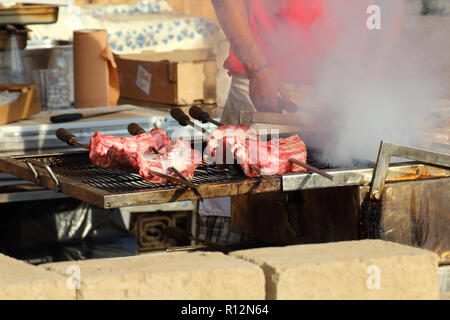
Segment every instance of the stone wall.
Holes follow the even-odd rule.
[[[381,240],[364,240],[334,243],[253,249],[233,252],[227,255],[215,252],[168,253],[141,255],[133,257],[62,262],[33,266],[0,254],[0,299],[78,299],[95,300],[99,299],[206,300],[324,299],[439,299],[437,255],[428,251]]]

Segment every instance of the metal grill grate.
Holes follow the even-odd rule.
[[[173,184],[153,184],[142,178],[139,174],[122,170],[98,168],[92,164],[88,156],[88,152],[82,152],[78,153],[69,153],[58,155],[45,155],[33,157],[16,158],[20,160],[48,165],[55,174],[67,177],[113,194],[117,194],[147,190],[164,189],[164,190],[177,188],[181,187]],[[236,166],[222,169],[215,166],[203,163],[196,168],[194,176],[193,182],[197,184],[238,182],[244,179],[249,180]],[[320,169],[327,169],[331,167],[309,160],[308,162]],[[260,178],[253,178],[256,180]]]
[[[55,174],[61,175],[103,190],[112,193],[118,194],[126,192],[159,189],[172,189],[180,186],[172,184],[153,184],[142,178],[139,174],[122,170],[98,168],[92,164],[87,153],[77,153],[58,155],[41,156],[37,157],[20,159],[36,163],[47,164]],[[197,167],[194,177],[193,182],[197,184],[231,182],[241,180],[246,177],[237,172],[232,172],[228,169],[219,169],[212,165],[208,165],[203,163]]]

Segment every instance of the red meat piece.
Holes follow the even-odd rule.
[[[160,149],[158,155],[150,151],[139,154],[138,160],[139,170],[139,174],[145,179],[156,184],[167,183],[167,180],[153,175],[148,169],[179,178],[169,168],[173,167],[179,171],[183,176],[189,180],[193,180],[195,169],[202,159],[202,155],[199,151],[192,149],[190,143],[187,141],[182,139],[178,139],[167,144]]]
[[[256,165],[264,175],[281,175],[292,172],[302,172],[306,171],[303,167],[293,164],[288,160],[292,158],[306,163],[307,150],[305,144],[297,134],[287,138],[273,139],[270,141],[262,141],[250,127],[242,125],[229,125],[227,126],[222,126],[213,131],[208,142],[207,147],[208,156],[219,164],[223,163],[223,154],[229,152],[241,167],[246,175],[251,178],[259,175],[250,165]],[[228,156],[227,163],[231,160]]]
[[[154,147],[159,150],[164,145],[170,142],[163,130],[159,129],[154,129],[149,132],[135,136],[125,137],[119,137],[108,135],[101,135],[100,132],[95,132],[90,141],[90,152],[89,157],[94,165],[104,168],[117,168],[130,167],[138,171],[138,165],[136,161],[138,153],[144,152]]]

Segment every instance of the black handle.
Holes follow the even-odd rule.
[[[69,114],[64,114],[50,117],[50,121],[53,123],[60,123],[74,121],[79,120],[83,118],[83,114],[81,113],[71,113]]]
[[[130,123],[127,128],[129,133],[134,136],[145,133],[146,132],[139,124],[135,123]]]
[[[76,136],[74,135],[68,130],[64,128],[59,128],[60,129],[57,129],[55,135],[56,133],[57,138],[66,143],[69,145],[73,146],[76,144],[78,144],[78,140]]]
[[[183,126],[187,126],[189,124],[190,120],[190,118],[185,114],[183,110],[177,107],[172,107],[170,111],[171,116],[181,125]]]
[[[210,119],[210,115],[206,112],[202,110],[199,106],[192,106],[189,110],[189,115],[193,118],[202,122],[203,123],[207,123]]]

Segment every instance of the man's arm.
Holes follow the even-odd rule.
[[[230,42],[232,51],[243,64],[249,74],[255,71],[262,66],[266,65],[267,61],[254,39],[249,22],[249,17],[245,0],[212,0],[218,19],[224,31]]]
[[[250,97],[255,107],[259,111],[270,111],[275,112],[279,111],[278,104],[278,97],[279,93],[285,100],[290,100],[289,96],[278,76],[274,70],[270,67],[259,69],[268,64],[267,60],[255,40],[249,22],[249,16],[245,0],[211,0],[222,28],[230,42],[231,48],[236,57],[242,62],[249,76],[250,82]]]

